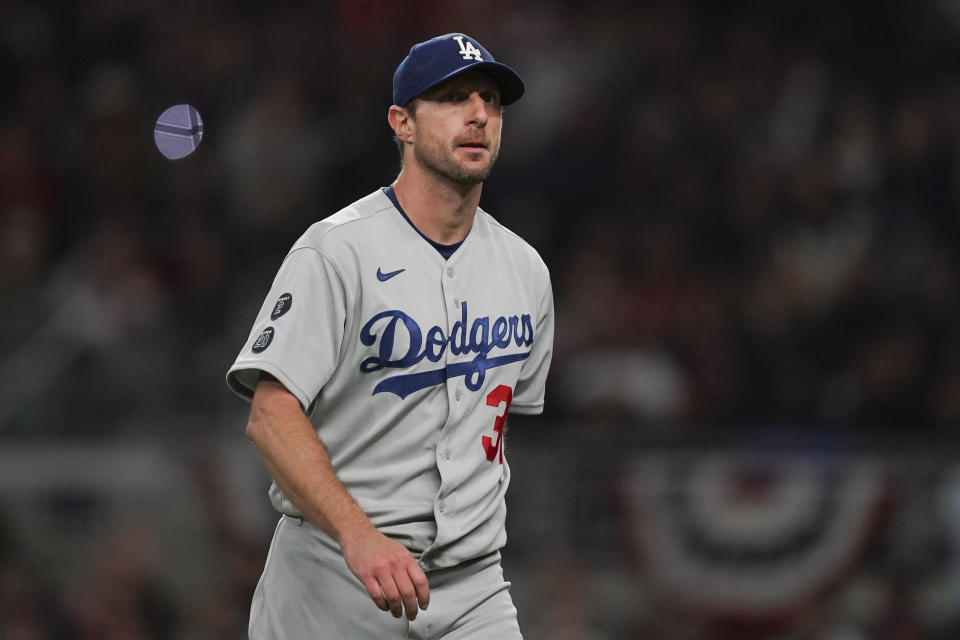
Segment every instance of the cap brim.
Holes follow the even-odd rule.
[[[461,67],[419,90],[413,97],[417,97],[429,89],[453,77],[470,70],[479,70],[490,74],[497,83],[501,94],[501,105],[506,106],[520,99],[525,92],[525,84],[519,74],[509,66],[498,62],[482,61]]]

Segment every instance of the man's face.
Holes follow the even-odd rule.
[[[483,182],[489,174],[499,153],[501,130],[501,112],[499,87],[491,77],[479,71],[470,71],[458,75],[419,95],[416,107],[414,141],[413,148],[416,160],[425,169],[458,184],[471,185]]]

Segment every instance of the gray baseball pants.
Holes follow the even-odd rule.
[[[412,623],[403,616],[399,619],[377,608],[360,582],[347,567],[338,544],[327,534],[309,522],[283,515],[275,531],[263,572],[252,601],[249,628],[249,640],[491,640],[522,640],[517,621],[517,612],[509,592],[510,584],[504,580],[499,551],[452,568],[429,571],[430,603],[427,611],[421,611]]]

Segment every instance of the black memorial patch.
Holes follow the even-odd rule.
[[[284,293],[279,298],[276,303],[270,316],[272,320],[276,320],[283,315],[288,312],[292,305],[292,294],[288,293]]]
[[[252,351],[255,353],[261,353],[270,345],[274,336],[274,331],[273,327],[267,327],[257,338],[252,347]]]

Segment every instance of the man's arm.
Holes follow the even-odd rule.
[[[271,377],[265,376],[258,383],[253,397],[247,433],[256,445],[271,476],[285,496],[297,506],[305,517],[333,537],[340,545],[348,566],[365,587],[376,605],[400,618],[405,609],[408,620],[415,619],[419,607],[426,610],[429,600],[428,579],[411,554],[402,544],[385,536],[377,530],[337,478],[326,450],[296,399],[284,386]]]

